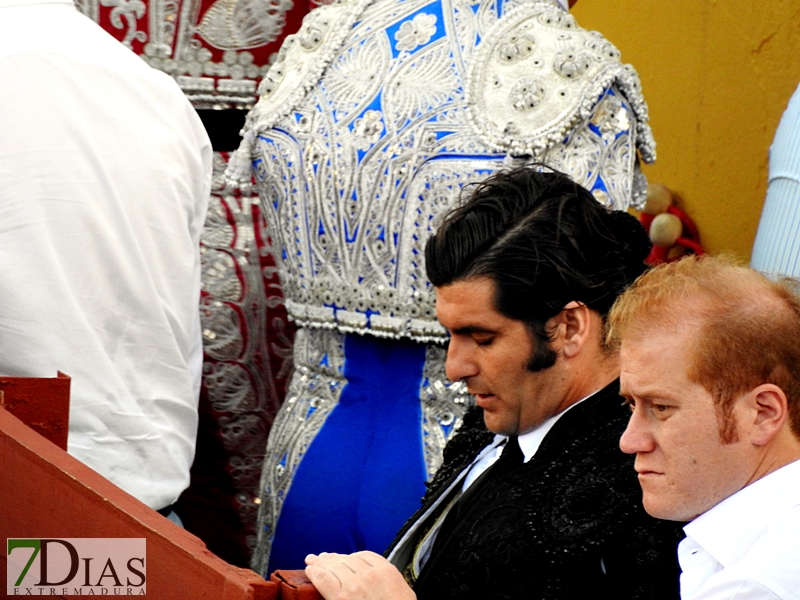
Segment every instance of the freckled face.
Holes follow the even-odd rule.
[[[451,332],[446,365],[447,376],[453,381],[464,380],[482,410],[488,430],[505,435],[521,434],[531,430],[548,418],[564,410],[565,397],[557,383],[557,366],[533,373],[526,368],[533,350],[533,337],[523,322],[506,317],[495,309],[495,284],[489,277],[479,277],[436,288],[436,305],[439,321]]]
[[[623,340],[620,348],[621,393],[630,403],[633,414],[619,443],[624,452],[636,455],[635,466],[643,492],[643,501],[646,511],[654,517],[680,521],[692,520],[742,488],[748,483],[753,467],[747,444],[742,441],[726,444],[721,441],[713,396],[700,385],[689,380],[687,373],[690,363],[691,338],[685,330],[676,332],[655,329],[640,338]],[[733,415],[735,420],[740,412],[735,404]]]

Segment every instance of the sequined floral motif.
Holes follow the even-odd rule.
[[[612,96],[607,98],[601,103],[592,120],[592,124],[601,132],[603,139],[610,142],[615,138],[617,132],[621,129],[628,129],[630,126],[628,115],[623,106],[621,99],[617,96]]]
[[[382,121],[382,116],[379,111],[372,110],[365,112],[364,117],[356,120],[354,126],[354,134],[356,142],[356,147],[360,150],[366,150],[379,140],[384,129]]]
[[[395,36],[397,50],[411,51],[420,46],[427,44],[436,31],[436,23],[437,19],[435,15],[423,13],[417,15],[410,21],[403,22]]]
[[[594,61],[593,57],[588,52],[559,52],[554,59],[553,65],[555,72],[566,79],[570,79],[580,77],[590,69]]]
[[[245,49],[259,46],[277,39],[285,24],[285,13],[292,8],[292,0],[217,0],[206,12],[197,28],[198,32],[215,47],[225,49]]]
[[[524,59],[531,55],[535,47],[535,41],[531,36],[524,35],[522,36],[510,36],[506,43],[502,44],[498,51],[498,56],[501,61],[511,63]]]
[[[515,110],[522,112],[534,109],[539,105],[544,98],[546,93],[544,85],[539,81],[533,78],[521,78],[514,83],[510,93],[510,99]]]

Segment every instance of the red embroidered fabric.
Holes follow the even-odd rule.
[[[249,108],[255,103],[257,85],[269,64],[270,56],[278,51],[284,38],[298,30],[305,15],[310,9],[327,0],[127,0],[75,0],[79,9],[153,66],[173,76],[196,108]]]

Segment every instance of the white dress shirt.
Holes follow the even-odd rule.
[[[505,443],[508,436],[496,435],[492,443],[480,453],[466,474],[462,488],[463,493],[481,474],[498,460],[505,448]],[[555,424],[569,409],[583,401],[581,400],[564,411],[548,419],[533,430],[518,436],[518,442],[523,455],[523,462],[527,463],[532,459],[547,434]]]
[[[72,377],[68,452],[154,509],[173,503],[188,484],[197,430],[197,405],[202,365],[202,347],[199,317],[200,272],[199,241],[210,191],[212,149],[200,119],[170,76],[156,71],[76,9],[71,0],[0,0],[0,309],[0,375],[53,377],[59,369]]]
[[[679,545],[679,561],[683,572],[681,576],[681,600],[800,600],[800,461],[796,461],[760,479],[726,499],[684,527],[687,536]]]

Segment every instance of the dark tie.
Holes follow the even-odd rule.
[[[461,495],[455,502],[446,517],[437,535],[430,555],[431,559],[448,539],[456,525],[464,518],[473,503],[505,475],[509,473],[523,465],[523,455],[518,442],[517,436],[511,436],[506,443],[501,456],[474,481]]]

